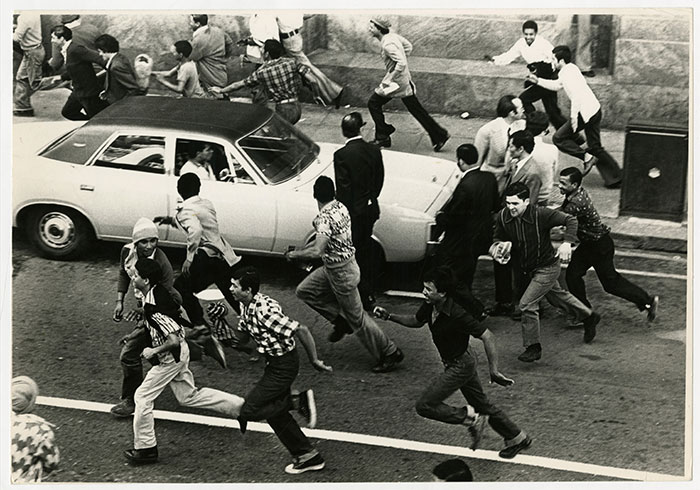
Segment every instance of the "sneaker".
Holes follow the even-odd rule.
[[[538,344],[533,344],[528,346],[524,352],[517,359],[524,362],[533,362],[540,359],[542,350],[541,348],[541,344],[537,343]]]
[[[477,417],[472,424],[468,426],[469,434],[471,438],[471,444],[469,445],[470,449],[475,450],[477,449],[480,443],[487,421],[487,417],[482,415],[477,415]]]
[[[311,429],[315,428],[317,421],[317,414],[313,390],[310,389],[303,392],[299,393],[299,406],[297,410],[307,421],[307,427]]]
[[[584,335],[583,339],[585,343],[590,343],[595,338],[596,334],[596,327],[599,322],[601,318],[599,314],[593,311],[590,316],[583,320],[584,331]]]
[[[154,446],[150,448],[138,449],[128,449],[124,451],[124,455],[130,463],[137,464],[150,464],[158,462],[158,455],[157,446]]]
[[[215,360],[225,369],[227,368],[227,363],[225,355],[223,348],[221,344],[217,339],[212,336],[207,337],[202,339],[200,343],[202,346],[205,354],[211,357]]]
[[[133,415],[135,410],[135,404],[133,399],[123,399],[121,402],[111,407],[110,412],[114,417],[119,418],[124,418],[129,417]]]
[[[654,296],[650,305],[646,308],[647,312],[647,321],[651,323],[652,322],[654,321],[657,315],[659,302],[659,298],[658,296]]]
[[[530,447],[532,443],[532,440],[528,435],[524,440],[518,444],[513,445],[505,448],[499,452],[499,457],[506,459],[511,459],[515,457],[519,452]]]
[[[437,152],[441,151],[441,150],[449,139],[451,135],[447,133],[444,138],[444,139],[438,142],[433,145],[434,151]]]
[[[397,348],[396,352],[386,357],[371,369],[374,373],[384,373],[392,371],[404,360],[404,356],[401,350]]]
[[[299,462],[299,458],[294,458],[293,462],[285,467],[285,472],[289,474],[299,474],[303,473],[307,471],[317,471],[323,469],[325,466],[325,462],[321,455],[318,454],[313,457],[303,462]]]

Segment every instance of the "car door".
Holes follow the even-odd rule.
[[[91,215],[101,237],[109,239],[130,239],[134,225],[140,217],[152,218],[166,215],[169,208],[168,180],[166,176],[165,159],[165,136],[149,130],[132,130],[114,133],[79,175],[78,201]],[[161,239],[165,239],[168,231],[166,226],[161,226]]]
[[[216,180],[202,180],[200,196],[211,201],[216,209],[220,232],[237,252],[265,254],[272,250],[276,231],[276,217],[277,209],[273,189],[262,183],[258,176],[253,173],[245,162],[228,142],[217,138],[194,135],[176,138],[173,166],[176,170],[169,187],[175,191],[171,196],[171,200],[181,200],[176,191],[176,186],[179,170],[187,160],[193,158],[197,148],[206,145],[210,147],[212,156],[209,163]],[[186,237],[180,229],[172,229],[167,241],[186,242]],[[176,210],[171,209],[171,216],[175,216]]]

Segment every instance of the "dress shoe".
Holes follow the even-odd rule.
[[[150,464],[158,462],[158,455],[157,446],[154,446],[150,448],[136,449],[128,449],[124,451],[124,455],[131,463],[138,464]]]
[[[659,302],[659,298],[658,296],[654,296],[650,305],[646,308],[647,314],[647,321],[651,323],[652,322],[654,321],[657,315],[658,308]]]
[[[333,330],[328,338],[329,342],[334,343],[340,341],[345,335],[353,333],[352,329],[345,318],[339,315],[333,322]]]
[[[346,92],[346,88],[344,87],[343,87],[338,95],[333,101],[335,108],[335,109],[339,109],[341,105],[341,101],[345,92]]]
[[[470,449],[475,450],[477,449],[481,441],[486,424],[487,420],[487,416],[481,415],[477,415],[477,417],[471,425],[469,425],[468,429],[471,439]]]
[[[444,138],[444,139],[434,144],[433,147],[435,152],[439,152],[444,146],[449,139],[451,135],[447,133]]]
[[[247,420],[243,419],[239,417],[237,420],[239,425],[239,429],[241,433],[241,434],[245,434],[247,429]]]
[[[589,343],[595,338],[596,334],[596,327],[599,322],[601,318],[599,314],[593,311],[590,316],[583,320],[584,331],[584,335],[583,339],[585,343]]]
[[[511,316],[514,311],[514,307],[512,303],[496,303],[495,305],[488,308],[484,311],[490,316]]]
[[[604,187],[608,189],[620,189],[622,184],[622,181],[619,181],[614,183],[605,185]]]
[[[389,137],[382,139],[376,139],[371,141],[371,143],[380,147],[389,148],[391,147],[391,139],[392,138]]]
[[[524,362],[533,362],[540,359],[542,351],[541,344],[537,343],[538,344],[533,344],[528,346],[524,352],[517,359]]]
[[[111,407],[110,412],[115,418],[124,418],[129,417],[133,415],[135,410],[135,404],[133,400],[128,398],[121,401],[121,402]]]
[[[201,340],[197,342],[203,347],[203,350],[205,354],[211,357],[215,360],[225,369],[227,368],[227,363],[224,351],[222,346],[218,340],[212,336],[207,336],[205,337],[200,337]]]
[[[592,169],[596,164],[598,162],[598,158],[596,156],[592,156],[590,159],[584,162],[582,174],[584,176],[588,175]]]
[[[594,71],[595,70],[589,70],[585,71],[582,71],[581,74],[587,77],[595,77],[596,75]]]
[[[513,445],[505,448],[499,452],[499,457],[506,459],[511,459],[515,457],[519,452],[526,449],[530,447],[532,443],[532,440],[528,435],[524,440],[518,444]]]
[[[384,373],[392,371],[404,360],[404,356],[401,350],[397,348],[396,352],[386,357],[378,364],[372,368],[372,371],[376,373]]]
[[[32,109],[28,110],[13,110],[13,115],[19,117],[34,117],[34,111],[35,110]]]

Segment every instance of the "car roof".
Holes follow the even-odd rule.
[[[97,127],[132,126],[200,132],[235,140],[256,130],[271,118],[273,111],[265,107],[256,104],[238,103],[211,99],[179,98],[156,96],[129,96],[111,105],[90,119],[86,126]]]

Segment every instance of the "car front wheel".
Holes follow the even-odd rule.
[[[52,259],[67,260],[77,257],[86,249],[91,238],[91,227],[87,220],[79,213],[70,209],[57,207],[53,208],[43,207],[32,212],[27,224],[28,237],[37,248],[42,256]]]

